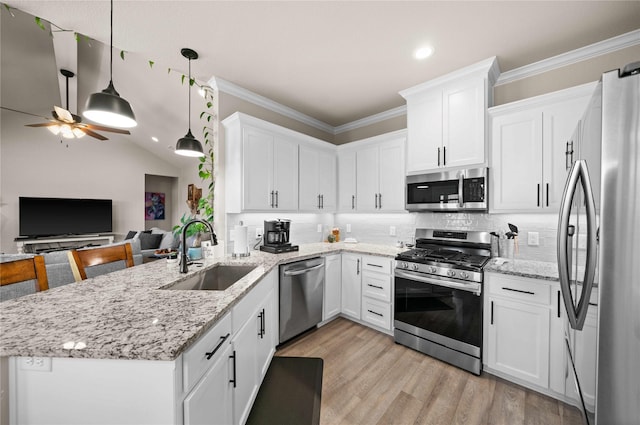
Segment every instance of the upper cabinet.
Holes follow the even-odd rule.
[[[499,72],[496,58],[494,57],[439,78],[399,92],[407,101],[407,124],[408,134],[407,147],[406,174],[411,175],[465,166],[486,164],[485,125],[487,107],[492,104],[491,91]]]
[[[313,212],[334,212],[336,208],[336,155],[334,149],[329,150],[312,146],[300,145],[299,150],[299,210]]]
[[[404,164],[406,136],[405,130],[401,130],[344,145],[338,150],[339,198],[338,210],[344,212],[379,212],[404,211],[405,205],[404,196],[405,174]]]
[[[491,124],[490,203],[490,212],[556,212],[559,208],[568,171],[574,158],[573,151],[577,146],[571,139],[573,133],[595,87],[594,83],[580,86],[490,109]]]
[[[226,212],[231,213],[258,211],[284,211],[288,212],[305,211],[315,211],[334,212],[336,203],[336,164],[335,147],[331,144],[285,128],[238,112],[225,119],[223,123],[225,130],[225,156]]]

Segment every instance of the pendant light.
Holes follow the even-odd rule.
[[[183,156],[198,157],[202,157],[204,156],[202,144],[192,135],[190,127],[191,109],[190,101],[191,85],[191,60],[194,60],[198,58],[198,54],[193,50],[188,48],[181,49],[181,55],[189,60],[189,72],[188,95],[189,102],[188,111],[188,116],[189,128],[187,134],[183,137],[179,139],[176,145],[175,153]]]
[[[110,25],[110,81],[108,87],[101,92],[94,93],[89,96],[83,116],[95,122],[105,125],[124,128],[131,128],[137,125],[133,111],[128,101],[121,97],[114,87],[112,79],[113,57],[113,0],[111,0]]]

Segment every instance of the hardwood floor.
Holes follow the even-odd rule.
[[[286,356],[319,357],[324,359],[324,365],[321,416],[321,425],[346,424],[470,424],[540,425],[581,424],[578,410],[558,401],[485,373],[479,377],[395,343],[391,337],[345,319],[340,318],[280,348],[275,355]]]

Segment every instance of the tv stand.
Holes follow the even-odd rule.
[[[30,238],[26,239],[22,238],[16,238],[17,249],[18,253],[29,253],[37,250],[30,249],[29,246],[41,245],[59,243],[70,243],[69,249],[76,247],[80,244],[72,244],[79,242],[101,241],[105,243],[109,244],[114,242],[114,235],[106,235],[102,236],[98,235],[80,235],[78,236],[74,236],[64,237],[66,236],[54,237]]]

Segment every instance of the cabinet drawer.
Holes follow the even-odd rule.
[[[379,273],[374,273],[369,270],[364,270],[362,274],[362,294],[366,296],[390,303],[391,283],[391,276]]]
[[[379,273],[383,273],[390,274],[391,270],[391,259],[387,258],[363,255],[362,257],[363,265],[362,264],[363,271],[368,270]]]
[[[367,297],[362,297],[362,320],[389,331],[391,328],[391,311],[390,304],[376,300],[371,299]]]
[[[536,280],[513,276],[488,273],[486,276],[490,294],[505,297],[516,300],[545,305],[551,305],[551,287]]]
[[[216,363],[217,359],[231,340],[231,314],[226,314],[215,326],[206,333],[183,354],[183,387],[186,394],[199,380],[209,367]],[[210,356],[207,354],[215,351],[216,353]]]

